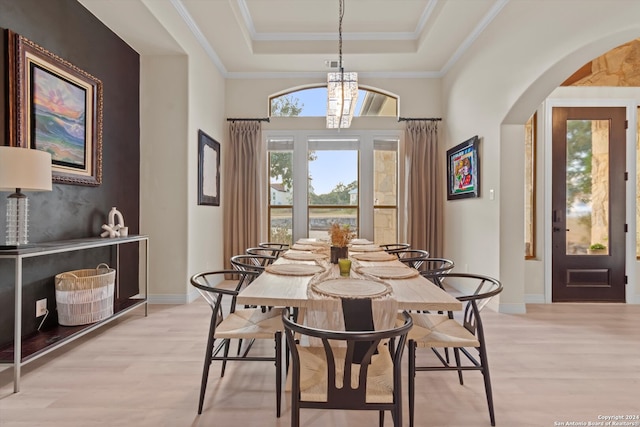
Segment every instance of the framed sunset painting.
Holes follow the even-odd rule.
[[[91,185],[99,185],[102,181],[102,85],[101,81],[31,41],[19,35],[10,33],[10,42],[15,50],[13,68],[15,79],[14,95],[16,99],[15,121],[16,125],[15,135],[11,138],[12,144],[49,152],[52,156],[53,181],[61,183]]]

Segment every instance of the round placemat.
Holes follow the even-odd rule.
[[[328,246],[328,243],[325,241],[310,239],[300,239],[295,243],[298,244],[302,245],[321,246]]]
[[[317,293],[328,296],[342,298],[349,298],[366,297],[370,298],[377,297],[381,297],[392,293],[392,288],[384,283],[365,279],[343,278],[336,278],[322,281],[312,284],[312,289]]]
[[[266,267],[265,270],[266,271],[273,274],[293,276],[305,276],[314,275],[321,272],[326,271],[322,266],[311,264],[291,264],[274,264]]]
[[[309,261],[325,259],[329,257],[325,254],[320,253],[306,252],[291,251],[289,252],[285,252],[282,257],[293,260]]]
[[[317,251],[323,249],[323,246],[319,245],[304,244],[300,244],[296,243],[290,248],[294,250],[307,251]]]
[[[366,239],[354,239],[352,240],[351,241],[351,245],[371,245],[375,243]]]
[[[355,252],[379,252],[384,250],[380,247],[375,245],[354,245],[349,248],[350,251]]]
[[[396,256],[383,251],[378,252],[370,252],[356,253],[351,255],[351,257],[357,260],[364,261],[388,261],[397,260]]]
[[[367,267],[359,267],[356,271],[363,274],[368,274],[381,279],[402,279],[414,277],[419,275],[418,270],[404,266],[369,266]]]

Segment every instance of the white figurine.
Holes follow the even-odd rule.
[[[111,238],[120,237],[126,237],[128,234],[128,229],[125,225],[124,219],[121,213],[115,208],[117,207],[112,207],[108,215],[108,223],[102,225],[102,229],[106,231],[101,232],[101,237],[107,237]],[[116,218],[118,219],[118,224],[115,223]]]

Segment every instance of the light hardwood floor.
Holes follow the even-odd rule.
[[[223,380],[218,378],[218,363],[212,367],[203,415],[197,416],[197,401],[210,308],[200,300],[192,304],[179,306],[151,305],[148,318],[138,309],[117,321],[23,367],[22,392],[13,395],[12,368],[5,366],[0,373],[0,427],[62,426],[67,427],[118,426],[289,426],[288,394],[283,401],[283,415],[279,420],[275,416],[273,365],[253,362],[230,365]],[[640,415],[640,306],[607,304],[528,305],[526,315],[499,314],[486,309],[484,313],[495,402],[497,426],[557,426],[569,422],[597,423],[599,416]],[[417,426],[490,426],[480,373],[468,372],[464,386],[459,386],[455,373],[419,372],[417,379]],[[377,414],[371,412],[302,410],[303,426],[377,426]],[[408,425],[405,399],[404,425]],[[393,425],[388,414],[385,425]]]

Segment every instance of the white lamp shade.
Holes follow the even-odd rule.
[[[16,147],[0,146],[0,190],[5,191],[14,191],[18,188],[27,191],[52,191],[52,162],[50,153],[38,150]]]

